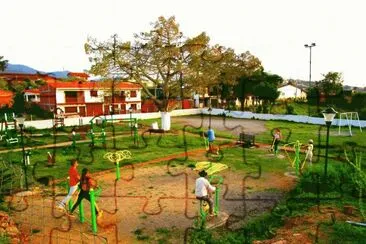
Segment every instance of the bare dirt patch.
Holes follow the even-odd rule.
[[[233,135],[237,135],[241,132],[242,127],[243,131],[251,134],[256,134],[261,133],[266,131],[265,123],[264,121],[254,120],[243,119],[227,118],[224,125],[223,118],[213,116],[211,119],[211,127],[219,131],[228,131],[228,128],[233,128],[241,125],[241,128],[238,128],[232,131]],[[208,116],[204,117],[203,120],[197,116],[195,117],[172,117],[172,123],[179,123],[183,125],[191,125],[195,127],[199,127],[202,123],[202,128],[208,128],[209,124],[209,120]]]

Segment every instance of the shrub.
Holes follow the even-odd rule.
[[[296,113],[294,111],[294,107],[291,105],[287,105],[286,110],[286,114],[290,114],[291,116],[291,114],[295,115]]]

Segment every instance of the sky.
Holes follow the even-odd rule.
[[[13,64],[23,64],[39,70],[48,72],[67,70],[75,72],[81,72],[90,68],[90,64],[84,50],[84,45],[89,35],[101,41],[109,39],[113,34],[117,34],[122,41],[132,41],[134,33],[149,31],[152,23],[160,16],[169,17],[174,15],[184,36],[191,37],[205,31],[211,39],[210,43],[232,48],[238,53],[249,51],[260,59],[266,71],[279,75],[286,79],[296,79],[309,80],[309,48],[305,48],[303,44],[317,43],[312,50],[312,80],[319,80],[329,71],[342,72],[345,84],[353,86],[366,86],[364,72],[366,52],[366,34],[365,30],[366,16],[364,12],[366,4],[363,0],[245,0],[136,0],[132,1],[113,0],[2,0],[0,6],[2,22],[0,40],[0,55]]]

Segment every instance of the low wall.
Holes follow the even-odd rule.
[[[211,115],[220,115],[225,112],[228,116],[235,118],[251,119],[268,120],[280,120],[296,122],[314,124],[321,125],[325,124],[323,118],[315,117],[311,117],[303,115],[285,115],[263,114],[254,113],[250,112],[234,111],[229,111],[221,109],[212,109]],[[175,110],[170,113],[172,117],[176,116],[195,115],[203,113],[208,115],[209,113],[207,108],[202,109],[193,109]],[[47,120],[25,121],[25,127],[31,126],[38,129],[53,128],[53,119]],[[94,117],[84,117],[80,118],[65,118],[65,126],[75,126],[89,124],[89,121]],[[140,113],[132,114],[132,118],[145,119],[156,119],[161,118],[161,112],[155,112],[153,113]],[[359,121],[353,120],[349,122],[351,122],[352,126],[358,127],[360,122],[361,127],[366,127],[366,121],[362,120]],[[119,114],[117,115],[113,115],[113,119],[129,119],[131,114]],[[333,125],[339,126],[339,120],[335,118]],[[341,125],[346,127],[347,123],[343,118]],[[107,119],[111,119],[112,115],[102,116],[102,117]]]
[[[229,111],[221,109],[212,109],[211,115],[221,115],[225,112],[229,117],[238,118],[248,119],[271,120],[280,120],[296,122],[301,123],[307,123],[311,124],[324,125],[325,123],[323,118],[315,117],[311,117],[303,115],[292,115],[270,114],[261,114],[249,112],[235,111]],[[357,127],[361,126],[362,127],[366,127],[366,120],[355,121],[357,120],[353,120],[349,122],[353,126]],[[333,125],[339,126],[340,120],[335,118],[332,124]],[[346,119],[342,119],[341,126],[346,126],[348,122],[344,120]],[[202,111],[205,115],[209,113],[207,109],[202,109]]]

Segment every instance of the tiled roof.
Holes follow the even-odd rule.
[[[40,93],[39,89],[28,89],[24,91],[25,93],[40,94]]]
[[[73,81],[69,82],[65,81],[66,82],[60,82],[48,83],[48,85],[54,88],[62,89],[66,88],[79,89],[102,89],[111,88],[112,84],[111,82],[91,82]],[[139,84],[131,82],[116,82],[115,89],[141,89],[141,87]]]
[[[4,97],[9,96],[13,96],[13,93],[10,91],[4,90],[0,90],[0,96]]]

